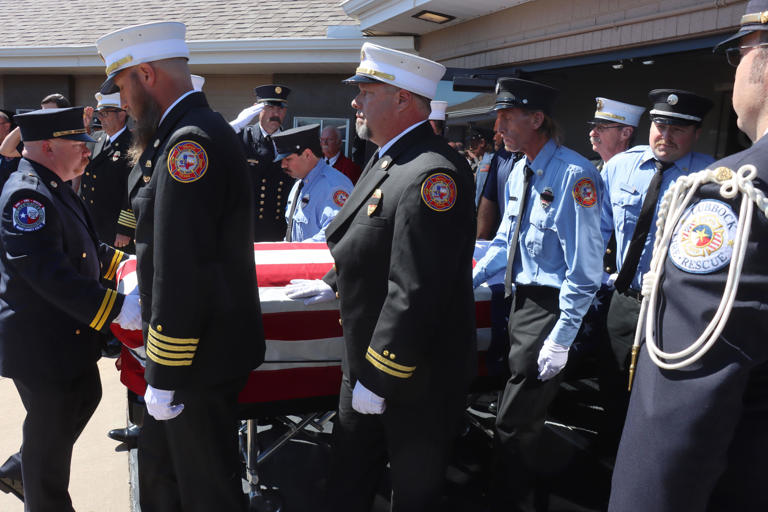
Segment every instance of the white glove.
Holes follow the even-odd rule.
[[[657,274],[652,271],[649,271],[643,275],[642,279],[641,292],[644,297],[651,297],[652,291],[656,284],[657,278]]]
[[[184,405],[180,404],[172,405],[174,394],[174,390],[163,390],[154,388],[148,384],[144,397],[147,409],[151,416],[160,421],[167,420],[174,418],[182,412]]]
[[[352,398],[352,406],[354,410],[362,414],[382,414],[386,408],[385,399],[368,390],[359,379],[354,386]]]
[[[123,304],[120,312],[113,322],[126,330],[142,330],[141,313],[141,309],[139,301],[139,296],[136,294],[125,295]]]
[[[539,374],[538,379],[542,381],[548,380],[555,376],[565,367],[568,357],[569,348],[554,342],[547,338],[544,343],[540,351],[537,359]]]
[[[246,108],[240,112],[236,118],[229,123],[237,133],[250,124],[253,119],[263,110],[264,104],[260,103]]]
[[[616,280],[618,276],[618,273],[614,273],[609,275],[608,276],[604,283],[606,285],[610,288],[613,287]]]
[[[286,296],[292,299],[299,299],[304,298],[304,304],[307,305],[331,301],[336,298],[335,292],[328,284],[321,280],[291,279],[290,284],[285,287],[285,292]]]

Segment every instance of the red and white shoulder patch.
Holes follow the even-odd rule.
[[[597,202],[597,190],[595,184],[591,178],[581,178],[574,186],[572,192],[574,198],[578,204],[584,207],[593,207]]]
[[[340,190],[335,191],[333,195],[333,202],[340,207],[342,207],[345,203],[349,195],[346,191],[340,189]]]
[[[206,151],[199,143],[192,141],[181,141],[171,148],[168,158],[168,170],[173,179],[182,183],[188,183],[196,181],[204,176],[208,167],[208,159]]]
[[[457,188],[455,180],[447,174],[443,173],[436,173],[429,176],[423,183],[421,189],[422,198],[425,204],[431,209],[435,211],[442,212],[450,210],[456,201],[457,195]]]

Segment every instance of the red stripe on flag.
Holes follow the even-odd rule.
[[[260,287],[280,287],[285,286],[289,283],[291,279],[321,279],[332,267],[332,263],[318,263],[314,264],[304,263],[298,263],[296,264],[260,264],[256,265],[257,280]]]
[[[328,367],[314,367],[251,372],[247,384],[239,396],[238,401],[242,403],[255,403],[338,395],[342,375],[340,366],[330,366]]]
[[[292,341],[342,337],[342,329],[339,323],[339,310],[322,310],[320,311],[302,311],[296,312],[263,314],[263,322],[266,339]]]
[[[293,242],[262,242],[258,243],[254,243],[254,251],[269,250],[323,250],[328,251],[327,243],[323,242],[299,242],[301,243]]]

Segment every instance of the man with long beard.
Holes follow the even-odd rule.
[[[210,109],[203,93],[194,91],[188,67],[189,50],[184,40],[185,25],[175,22],[160,22],[124,28],[99,38],[97,46],[106,63],[108,77],[100,91],[105,94],[120,91],[122,106],[136,122],[131,156],[136,163],[128,179],[129,198],[136,217],[137,272],[147,363],[145,377],[148,383],[145,399],[148,412],[139,439],[140,494],[142,511],[245,511],[246,505],[239,475],[237,397],[251,370],[264,360],[264,340],[253,258],[252,200],[245,156],[235,134],[221,116]]]
[[[298,282],[288,288],[289,296],[315,301],[333,297],[333,287],[338,290],[345,339],[344,374],[340,394],[338,420],[333,429],[332,464],[328,482],[329,511],[369,512],[381,474],[389,461],[393,511],[439,511],[444,472],[465,400],[466,387],[476,371],[474,299],[470,283],[474,236],[473,178],[467,163],[429,126],[430,101],[446,68],[436,62],[365,42],[356,74],[345,81],[360,88],[351,106],[357,110],[357,135],[379,146],[345,204],[325,232],[335,265],[322,281]]]

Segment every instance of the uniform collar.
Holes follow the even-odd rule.
[[[535,174],[539,175],[543,175],[550,161],[558,147],[553,139],[549,139],[541,149],[533,161],[528,164]]]
[[[675,161],[673,166],[669,168],[675,167],[681,171],[687,172],[692,169],[692,163],[693,153],[689,152],[681,158]],[[641,159],[641,164],[644,164],[648,162],[656,159],[656,158],[650,146],[648,146],[644,152]]]
[[[381,147],[378,151],[380,159],[400,138],[401,138],[408,133],[413,130],[420,125],[425,123],[428,121],[424,120],[416,123],[410,126],[401,132]]]
[[[333,166],[338,160],[341,154],[341,153],[339,150],[333,157],[329,158],[327,163],[331,166]]]
[[[108,143],[114,142],[117,138],[119,138],[121,134],[125,132],[127,125],[124,125],[121,129],[116,132],[115,134],[111,135],[105,133],[107,140]]]
[[[179,103],[185,98],[196,91],[193,89],[189,91],[188,91],[175,100],[165,111],[160,119],[160,123],[158,124],[162,124],[162,122],[174,107]]]
[[[29,162],[41,180],[48,188],[57,189],[62,186],[70,186],[62,180],[59,176],[42,164],[24,157],[21,162]]]
[[[262,126],[260,122],[257,123],[262,135],[262,138],[270,137],[282,131],[280,127],[272,134],[267,133]]]
[[[318,180],[321,175],[323,174],[323,170],[327,165],[323,159],[318,159],[317,163],[301,181],[304,183],[304,187],[308,187]]]

